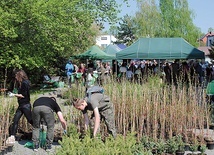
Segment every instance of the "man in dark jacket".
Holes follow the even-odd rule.
[[[34,145],[34,151],[38,151],[39,145],[39,137],[40,125],[41,119],[44,119],[44,121],[47,125],[47,130],[46,145],[45,149],[47,150],[52,148],[51,147],[53,142],[54,134],[54,122],[55,124],[54,112],[56,113],[59,119],[64,130],[66,130],[67,124],[66,126],[66,122],[62,114],[61,110],[54,97],[41,97],[36,100],[35,101],[33,105],[32,117],[33,119],[33,128],[34,126],[32,138]]]

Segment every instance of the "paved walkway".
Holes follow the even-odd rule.
[[[52,148],[50,152],[46,152],[44,149],[40,148],[39,147],[38,152],[34,152],[32,148],[28,148],[23,146],[28,142],[32,142],[33,141],[22,140],[20,141],[16,141],[13,147],[13,148],[12,152],[7,152],[7,154],[5,155],[53,155],[57,154],[55,153],[56,148],[60,147],[60,145],[56,142],[53,143]]]

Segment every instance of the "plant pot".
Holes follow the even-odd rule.
[[[185,144],[184,149],[186,151],[190,151],[190,144]]]
[[[156,149],[152,149],[152,154],[157,154],[157,150]]]
[[[209,126],[210,127],[208,128],[213,130],[214,128],[214,124],[210,124]]]
[[[0,150],[0,155],[5,155],[6,154],[4,150]]]
[[[184,155],[185,153],[185,151],[177,150],[175,154],[178,155]]]
[[[206,145],[209,150],[213,150],[214,148],[214,141],[210,142],[206,142],[208,143]]]
[[[12,152],[13,150],[13,145],[8,145],[7,148],[7,152]]]
[[[53,141],[56,142],[62,141],[62,137],[54,137]]]
[[[6,155],[7,153],[7,151],[5,147],[2,147],[0,151],[0,155]]]

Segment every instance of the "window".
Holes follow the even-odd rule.
[[[210,36],[206,38],[208,39],[207,42],[207,46],[211,46],[211,45],[214,41],[214,36]]]
[[[107,40],[107,37],[101,37],[101,40]]]

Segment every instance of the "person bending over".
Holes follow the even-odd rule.
[[[54,97],[41,97],[37,99],[36,99],[33,104],[32,116],[33,120],[33,126],[32,139],[34,146],[34,151],[38,151],[39,145],[39,136],[41,119],[45,120],[44,121],[47,125],[47,131],[46,144],[45,148],[48,152],[49,149],[51,149],[54,137],[54,125],[55,121],[54,112],[56,113],[59,119],[64,130],[66,130],[67,126],[61,110]]]
[[[93,111],[95,119],[94,120],[94,124],[93,137],[96,137],[100,124],[101,117],[102,118],[103,118],[107,127],[108,133],[112,135],[115,139],[117,135],[115,125],[114,112],[113,105],[111,102],[109,97],[108,96],[101,93],[94,93],[89,97],[91,98],[87,97],[83,99],[74,99],[73,104],[76,109],[81,110],[84,116],[85,124],[85,130],[87,130],[89,123],[89,118],[87,113],[88,109],[89,111]]]

